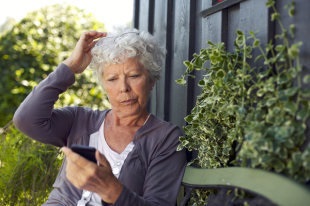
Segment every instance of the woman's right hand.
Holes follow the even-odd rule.
[[[91,54],[91,50],[94,46],[96,43],[96,39],[106,36],[106,32],[88,31],[89,32],[84,32],[79,39],[71,55],[65,60],[62,62],[65,64],[75,73],[82,73],[87,67],[91,61],[92,57]]]
[[[97,193],[101,198],[101,199],[107,203],[115,203],[122,191],[123,187],[116,177],[113,175],[111,167],[109,163],[105,157],[97,150],[96,153],[97,165],[74,152],[70,149],[66,147],[63,147],[62,150],[66,156],[67,163],[66,168],[66,175],[69,181],[76,187],[80,189],[86,190]]]

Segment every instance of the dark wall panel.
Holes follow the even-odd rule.
[[[240,19],[239,28],[247,34],[251,31],[255,32],[257,37],[258,37],[263,45],[267,43],[270,39],[270,36],[273,35],[273,30],[272,25],[273,25],[269,20],[269,9],[265,6],[267,1],[268,0],[263,0],[257,1],[249,0],[247,1],[243,1],[240,5]]]
[[[181,77],[185,70],[185,66],[183,64],[184,60],[188,59],[189,39],[189,33],[190,1],[186,0],[178,0],[174,5],[174,13],[174,21],[173,30],[172,45],[173,51],[171,68],[172,72],[170,80],[171,84],[170,89],[169,120],[174,123],[178,125],[184,125],[184,118],[187,112],[187,91],[186,87],[175,84],[175,80]]]
[[[235,33],[238,28],[247,34],[251,31],[254,31],[263,44],[267,43],[279,27],[269,20],[270,11],[265,5],[268,0],[235,0],[231,1],[227,0],[222,6],[212,7],[212,0],[135,0],[135,14],[134,21],[137,28],[151,32],[159,39],[162,46],[166,47],[167,53],[165,66],[162,72],[162,78],[157,84],[152,94],[149,108],[151,112],[164,119],[180,125],[184,125],[184,118],[189,112],[195,103],[196,96],[199,94],[200,90],[197,85],[197,81],[202,77],[203,72],[195,73],[197,78],[190,81],[187,87],[176,85],[175,80],[181,77],[186,68],[183,64],[184,60],[191,59],[193,54],[199,52],[201,48],[205,48],[207,41],[218,42],[225,42],[229,50],[233,50],[233,42],[236,35]],[[284,10],[284,6],[292,0],[276,1],[277,7],[282,15],[282,20],[286,26],[294,22],[296,28],[296,39],[303,42],[301,49],[301,62],[309,71],[310,59],[310,42],[306,40],[310,29],[309,19],[310,1],[296,0],[296,16],[292,19],[288,16]]]
[[[227,29],[225,30],[225,34],[222,35],[224,39],[222,40],[226,42],[226,47],[229,51],[233,51],[234,49],[234,41],[236,37],[236,32],[240,27],[240,8],[239,4],[237,4],[225,10],[224,13],[226,13],[225,17],[227,18],[223,21],[225,21],[225,25]]]
[[[300,49],[300,62],[304,69],[304,73],[305,75],[310,73],[310,42],[307,37],[309,36],[310,30],[310,25],[309,21],[310,17],[310,1],[300,0],[296,0],[296,12],[294,17],[293,18],[289,17],[286,10],[284,9],[286,4],[288,3],[288,0],[285,0],[281,1],[277,1],[276,5],[281,14],[281,20],[286,28],[288,28],[291,24],[295,25],[295,38],[294,42],[302,41],[302,45]],[[307,140],[309,144],[310,142],[310,129],[308,129],[307,134]],[[276,31],[278,33],[279,33],[281,28],[278,24],[275,25]],[[310,84],[304,84],[303,87],[307,89],[310,89]],[[310,127],[310,122],[308,122],[308,127]]]
[[[205,34],[205,40],[208,40],[214,42],[218,42],[222,41],[221,35],[222,37],[222,12],[218,12],[214,14],[204,18],[203,19],[204,28],[206,33]],[[202,42],[203,44],[205,43],[203,42]]]
[[[155,1],[154,9],[154,13],[156,14],[154,17],[154,24],[153,33],[159,41],[160,43],[163,48],[167,48],[167,43],[166,38],[169,33],[168,34],[167,31],[167,25],[171,19],[170,12],[168,15],[168,6],[170,2],[166,0],[159,0]],[[161,75],[161,78],[157,83],[153,90],[152,95],[151,102],[151,106],[150,108],[152,113],[163,119],[167,118],[167,113],[165,116],[165,107],[166,97],[165,93],[170,91],[166,89],[169,85],[166,84],[166,78],[169,77],[169,73],[170,73],[169,69],[164,65]],[[168,31],[169,32],[169,28]]]
[[[189,59],[190,61],[193,57],[194,52],[195,53],[199,53],[201,49],[206,47],[208,39],[207,38],[207,26],[206,22],[203,17],[202,19],[201,12],[201,11],[206,9],[210,7],[212,2],[211,1],[201,0],[197,0],[195,9],[194,14],[193,21],[195,33],[194,35],[195,37],[194,41],[189,42],[194,46],[193,50],[189,54]],[[195,104],[197,95],[200,94],[201,90],[200,87],[197,86],[199,81],[205,73],[202,71],[195,71],[194,73],[196,77],[195,79],[190,79],[192,80],[191,85],[192,86],[188,88],[188,93],[192,94],[190,99],[188,99],[188,104],[187,113],[190,113],[191,110]]]
[[[205,48],[207,45],[207,41],[209,40],[210,34],[208,31],[208,23],[207,19],[202,17],[201,15],[201,11],[211,7],[212,3],[211,1],[199,0],[197,6],[197,20],[196,29],[200,32],[196,32],[196,52],[199,52],[201,48]]]
[[[293,18],[289,17],[286,10],[284,9],[286,4],[291,1],[285,0],[281,0],[283,1],[277,1],[276,5],[278,9],[281,13],[281,19],[285,27],[289,27],[290,24],[294,24],[296,28],[295,37],[295,42],[299,41],[303,41],[303,43],[301,49],[301,62],[309,71],[310,69],[310,42],[308,38],[310,31],[310,22],[309,24],[310,16],[310,1],[300,0],[295,0],[296,10],[295,16]],[[279,32],[280,28],[278,24],[276,24],[276,31]]]
[[[139,29],[141,30],[148,31],[149,23],[149,7],[150,3],[149,2],[151,1],[147,0],[139,0],[139,22],[138,20],[139,24]]]
[[[241,3],[240,4],[240,18],[239,29],[247,33],[250,31],[253,31],[257,33],[257,37],[260,38],[262,43],[264,43],[268,42],[268,27],[269,29],[268,8],[264,5],[266,5],[267,0],[254,1],[252,0],[248,0]]]

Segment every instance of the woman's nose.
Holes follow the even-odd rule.
[[[120,83],[120,91],[122,92],[126,92],[130,91],[130,87],[128,83],[126,78],[125,78],[121,80]]]

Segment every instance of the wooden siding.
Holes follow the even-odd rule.
[[[213,42],[225,42],[229,51],[233,48],[233,42],[235,38],[235,33],[237,29],[247,32],[254,31],[264,44],[267,43],[274,34],[280,28],[269,21],[270,11],[265,7],[266,0],[230,0],[212,7],[212,0],[135,0],[135,6],[134,27],[154,34],[160,41],[162,45],[167,49],[167,53],[165,67],[162,72],[162,78],[157,84],[152,94],[149,106],[151,112],[164,119],[172,122],[180,126],[184,125],[184,117],[189,113],[195,102],[196,97],[200,92],[196,82],[202,74],[197,72],[198,79],[189,79],[189,83],[187,87],[176,85],[175,80],[181,76],[185,70],[184,61],[192,58],[193,53],[198,52],[201,48],[206,47],[206,42],[209,40]],[[294,23],[297,29],[296,38],[304,43],[301,50],[302,64],[309,69],[310,61],[309,55],[310,48],[310,44],[306,37],[310,31],[309,17],[310,1],[296,0],[296,11],[298,11],[293,21],[285,14],[282,18],[286,25]],[[285,4],[289,2],[288,0],[277,1],[277,6],[281,11]],[[287,12],[280,12],[284,14]]]

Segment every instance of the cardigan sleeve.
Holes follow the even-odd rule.
[[[125,186],[120,196],[114,205],[117,206],[125,205],[146,206],[175,206],[177,197],[179,191],[187,160],[186,159],[186,152],[183,150],[178,152],[176,149],[179,143],[179,137],[181,133],[180,129],[175,126],[173,127],[164,127],[153,133],[154,138],[148,137],[141,141],[146,143],[144,144],[149,146],[146,149],[143,145],[136,150],[147,150],[143,156],[148,158],[146,171],[142,187],[143,189],[143,193],[139,195]],[[131,178],[125,174],[123,178]],[[160,135],[164,138],[159,138]],[[123,172],[126,173],[125,169]],[[156,140],[160,139],[160,141]]]
[[[22,132],[28,136],[38,141],[60,147],[66,145],[66,138],[70,129],[73,119],[73,110],[69,108],[54,109],[54,104],[58,99],[59,95],[75,82],[75,77],[73,72],[64,64],[60,64],[53,72],[49,74],[47,78],[40,82],[24,100],[17,109],[13,117],[13,121],[16,127]]]

